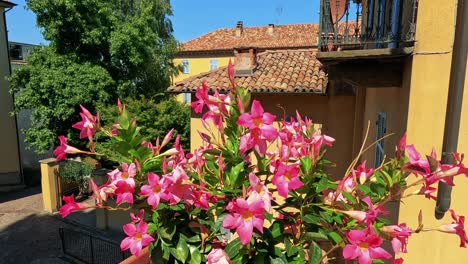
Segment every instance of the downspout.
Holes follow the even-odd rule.
[[[454,43],[453,47],[448,96],[447,102],[445,123],[442,153],[442,163],[456,163],[452,154],[457,151],[461,114],[463,99],[464,83],[465,79],[468,50],[468,35],[463,29],[468,27],[468,6],[464,0],[458,0],[456,21]],[[435,218],[442,219],[450,207],[451,201],[451,195],[452,187],[445,184],[440,181],[438,185],[437,202],[435,212]]]
[[[400,0],[393,0],[392,4],[391,23],[391,30],[390,37],[391,41],[388,46],[390,48],[397,48],[398,46],[399,34],[400,14]]]
[[[20,177],[20,181],[19,185],[24,184],[24,178],[22,161],[20,144],[20,140],[18,132],[18,127],[17,116],[15,113],[14,117],[16,130],[17,148],[18,153],[19,169]],[[7,49],[7,53],[9,72],[10,77],[12,73],[12,70],[10,60],[10,56],[8,48],[9,43],[8,38],[7,26],[6,19],[6,13],[12,9],[14,7],[10,7],[10,8],[4,10],[3,13],[3,17],[5,29],[5,38]],[[15,100],[15,96],[13,92],[12,94],[13,103],[14,105]]]

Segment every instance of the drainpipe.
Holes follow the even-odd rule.
[[[452,56],[452,62],[450,76],[446,113],[442,153],[442,163],[456,163],[451,153],[457,152],[457,148],[459,133],[461,114],[463,99],[463,95],[468,49],[468,34],[463,29],[468,27],[468,4],[463,0],[458,0],[455,34]],[[435,210],[435,218],[442,219],[450,207],[452,187],[439,181],[437,197],[437,202]]]
[[[390,35],[391,41],[388,47],[391,48],[397,48],[398,46],[399,33],[400,11],[400,0],[393,0],[392,4],[391,23],[391,31]]]

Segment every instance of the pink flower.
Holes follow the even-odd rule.
[[[230,264],[232,263],[228,256],[224,250],[219,248],[213,248],[207,256],[207,264]]]
[[[197,88],[195,95],[195,96],[198,100],[191,103],[192,108],[193,108],[196,113],[202,113],[203,109],[203,107],[206,103],[208,100],[208,87],[205,85],[207,84],[203,82],[202,85],[202,87]]]
[[[265,210],[264,208],[264,204],[262,200],[258,200],[250,203],[245,200],[241,198],[237,198],[236,200],[229,202],[226,208],[230,213],[224,218],[223,223],[223,227],[229,229],[235,229],[239,236],[241,242],[244,246],[250,242],[253,232],[254,227],[261,233],[263,233],[263,228],[264,218],[263,214]]]
[[[167,181],[167,199],[170,205],[174,205],[178,203],[182,200],[186,201],[191,204],[195,203],[194,202],[194,198],[191,184],[185,182],[189,179],[185,171],[178,165],[170,174],[164,175],[164,180]]]
[[[266,141],[272,141],[278,137],[278,131],[272,125],[276,117],[269,113],[265,113],[259,101],[254,100],[251,109],[251,113],[243,113],[237,121],[238,126],[239,125],[247,128],[251,131],[249,133],[241,137],[241,145],[243,145],[241,152],[245,152],[248,148],[255,147],[260,154],[264,154],[266,151]]]
[[[406,131],[400,139],[397,146],[395,148],[395,154],[397,161],[400,161],[401,157],[404,155],[406,144]]]
[[[378,206],[376,208],[372,203],[372,202],[368,196],[362,199],[368,206],[368,210],[366,211],[348,210],[350,211],[340,211],[345,214],[346,214],[360,222],[365,222],[363,223],[370,224],[374,222],[374,221],[380,213],[385,212],[383,209]]]
[[[397,258],[399,259],[394,259],[391,264],[403,264],[404,260],[401,258]]]
[[[130,218],[131,218],[133,223],[136,223],[144,220],[144,209],[140,209],[140,211],[135,215],[134,213],[130,213]]]
[[[112,182],[112,184],[116,185],[119,181],[123,181],[130,185],[130,186],[135,187],[135,182],[134,178],[136,174],[136,167],[135,163],[131,163],[129,166],[128,164],[123,162],[121,165],[122,169],[122,171],[115,169],[115,170],[108,173]]]
[[[61,144],[54,149],[53,153],[56,157],[57,160],[61,160],[66,159],[66,154],[74,154],[87,153],[89,152],[82,151],[74,147],[67,145],[67,138],[64,136],[59,136],[58,138]]]
[[[146,197],[147,197],[147,203],[152,206],[153,209],[156,209],[159,203],[161,198],[165,200],[168,198],[166,193],[165,195],[165,191],[167,187],[163,178],[160,179],[158,175],[154,173],[151,172],[147,174],[147,176],[149,185],[144,185],[141,187],[141,191],[139,195]]]
[[[250,203],[257,200],[262,200],[264,203],[264,207],[267,212],[271,213],[271,204],[272,196],[267,188],[254,173],[250,173],[249,176],[250,187],[247,189],[249,197],[248,197],[247,201]]]
[[[413,233],[411,229],[407,227],[405,223],[401,223],[403,224],[396,225],[384,226],[380,228],[380,232],[381,231],[386,234],[393,238],[392,239],[391,242],[393,250],[396,254],[401,253],[399,252],[407,253],[407,245],[409,236]]]
[[[358,259],[359,264],[371,264],[373,259],[388,259],[392,256],[382,248],[380,246],[382,243],[382,239],[370,229],[358,230],[352,230],[347,233],[346,236],[349,243],[344,247],[343,252],[343,257],[348,260]]]
[[[115,193],[117,196],[116,204],[120,204],[126,202],[129,204],[133,204],[134,200],[133,199],[134,187],[129,184],[125,181],[118,181],[116,185]]]
[[[75,202],[73,193],[72,195],[68,196],[64,196],[63,199],[64,200],[66,204],[62,206],[59,210],[60,215],[64,218],[73,212],[78,211],[85,210],[89,208],[91,208],[93,207],[84,203],[79,203]]]
[[[279,195],[284,196],[282,197],[287,197],[290,190],[294,190],[299,188],[303,186],[303,184],[298,177],[299,169],[298,164],[294,164],[288,165],[282,163],[278,161],[276,169],[274,175],[272,179],[272,183],[277,186],[278,191]]]
[[[130,223],[123,226],[123,229],[127,237],[121,242],[120,247],[122,251],[129,249],[132,254],[137,256],[141,253],[142,248],[150,244],[155,239],[147,234],[148,224],[142,220],[137,224]]]
[[[97,117],[92,115],[83,105],[79,105],[82,111],[80,114],[82,121],[75,123],[72,127],[80,130],[80,138],[84,138],[88,137],[90,141],[95,133],[95,131],[97,126],[96,121],[97,123]]]
[[[454,210],[450,209],[450,212],[452,217],[454,221],[450,224],[446,224],[441,226],[437,228],[438,231],[448,233],[457,234],[460,238],[460,247],[466,247],[466,243],[468,242],[468,238],[464,227],[464,223],[465,217],[463,216],[457,216],[454,211]]]

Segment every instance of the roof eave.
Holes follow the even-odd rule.
[[[17,6],[17,4],[7,1],[0,0],[0,5],[1,7],[5,7],[7,8]]]

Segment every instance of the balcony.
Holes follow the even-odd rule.
[[[415,26],[416,20],[417,0],[321,0],[320,16],[319,51],[317,58],[323,62],[331,61],[335,62],[345,60],[377,58],[392,58],[405,56],[412,53],[415,37]]]

